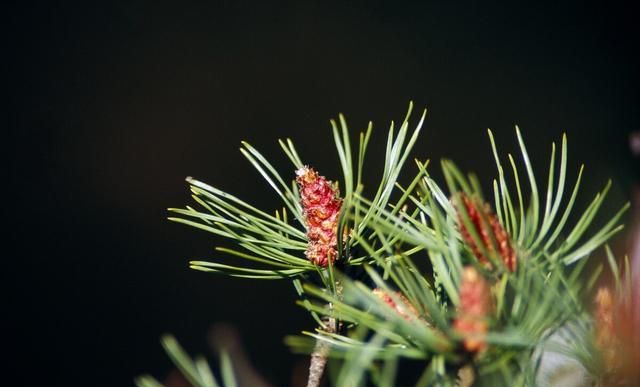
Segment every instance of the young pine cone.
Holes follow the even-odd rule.
[[[485,279],[472,267],[468,266],[464,268],[460,288],[460,302],[456,318],[453,324],[453,329],[464,337],[464,348],[470,352],[480,352],[486,349],[485,337],[488,330],[488,317],[492,309],[489,286]]]
[[[488,204],[476,199],[461,193],[460,197],[475,231],[480,237],[483,249],[490,254],[495,251],[494,244],[491,237],[492,234],[497,246],[497,251],[501,259],[509,271],[514,272],[517,264],[515,251],[512,246],[509,236],[498,220]],[[459,210],[458,219],[462,236],[465,242],[470,246],[473,253],[479,262],[489,267],[491,266],[487,257],[482,253],[482,249],[476,243],[463,221]]]
[[[408,321],[418,318],[418,313],[416,309],[402,293],[398,292],[394,292],[395,299],[391,296],[389,292],[379,288],[372,289],[373,294],[380,299],[390,307],[396,311],[401,317]],[[397,299],[400,302],[396,302]]]
[[[337,224],[342,202],[337,188],[314,170],[305,166],[296,171],[298,185],[307,229],[308,244],[306,256],[313,264],[324,267],[336,260],[338,256],[337,247]]]

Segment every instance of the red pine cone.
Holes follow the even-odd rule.
[[[596,328],[596,345],[603,350],[610,349],[614,341],[615,335],[613,324],[614,301],[610,291],[608,288],[603,287],[603,288],[598,289],[595,300],[596,308],[594,315]]]
[[[486,349],[485,337],[488,330],[488,323],[487,319],[492,307],[489,285],[485,280],[473,267],[468,266],[464,268],[460,289],[460,302],[456,318],[453,324],[453,329],[464,337],[464,346],[467,351],[472,352],[480,352]]]
[[[490,236],[492,234],[497,244],[499,254],[506,267],[513,273],[516,269],[516,254],[511,244],[509,236],[496,217],[487,203],[483,203],[479,200],[471,198],[465,194],[461,194],[460,196],[469,217],[473,225],[475,230],[480,237],[483,246],[486,251],[490,253],[496,250]],[[461,213],[458,215],[461,233],[464,240],[471,248],[478,261],[489,267],[491,266],[488,258],[484,256],[480,247],[476,244],[469,231],[464,224]],[[482,216],[487,221],[483,223]]]
[[[596,346],[601,354],[605,373],[599,385],[640,385],[640,353],[638,349],[640,345],[640,339],[637,333],[640,326],[640,322],[634,319],[634,314],[639,312],[638,304],[639,300],[634,299],[633,290],[629,293],[615,297],[609,288],[603,287],[598,290],[595,299],[594,322],[594,337]]]
[[[417,310],[401,292],[394,292],[394,296],[400,301],[400,303],[396,303],[393,297],[388,292],[384,290],[379,288],[375,288],[372,292],[376,296],[393,309],[402,317],[406,320],[411,320],[417,318],[418,314]]]
[[[307,235],[309,242],[306,255],[309,260],[316,265],[326,267],[329,262],[333,263],[337,257],[337,224],[342,202],[337,188],[311,168],[305,166],[296,171],[298,185],[300,190],[302,207],[307,229]]]

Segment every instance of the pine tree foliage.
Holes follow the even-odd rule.
[[[190,261],[193,269],[252,279],[290,279],[300,297],[299,304],[313,315],[319,328],[285,340],[294,351],[310,353],[322,342],[333,359],[335,386],[396,385],[403,363],[418,364],[420,371],[414,381],[415,386],[494,385],[536,385],[545,346],[557,331],[572,336],[571,344],[555,348],[582,363],[595,380],[603,375],[601,349],[593,341],[590,307],[583,300],[592,298],[594,285],[604,266],[590,272],[585,271],[590,254],[623,228],[619,221],[629,205],[625,205],[602,226],[592,225],[611,185],[610,181],[585,209],[575,209],[584,170],[582,166],[572,180],[567,170],[567,138],[563,134],[558,151],[553,142],[545,187],[538,182],[520,131],[516,126],[520,162],[510,154],[503,158],[490,130],[489,141],[497,169],[492,200],[486,199],[474,174],[466,175],[450,160],[441,161],[445,184],[438,184],[428,171],[429,161],[415,160],[415,176],[404,186],[398,180],[420,132],[426,111],[410,131],[412,104],[397,131],[393,122],[387,137],[384,166],[379,183],[371,193],[364,190],[362,178],[372,125],[359,135],[355,152],[344,115],[330,123],[343,175],[340,214],[336,225],[337,259],[322,268],[305,257],[309,242],[299,187],[292,178],[294,171],[306,166],[290,139],[278,141],[293,169],[280,174],[258,150],[244,141],[241,151],[282,200],[284,206],[273,215],[223,191],[188,177],[195,206],[172,210],[171,220],[223,237],[236,246],[216,249],[236,261]],[[192,362],[173,341],[165,339],[166,348],[192,384],[203,385],[203,365]],[[615,274],[617,297],[624,297],[616,260],[607,248],[610,269]],[[155,386],[150,378],[137,380],[140,386]],[[336,329],[327,329],[327,321],[334,321]],[[232,384],[227,373],[224,382]]]

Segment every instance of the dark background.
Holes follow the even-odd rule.
[[[190,352],[208,353],[206,334],[212,323],[226,321],[236,326],[257,369],[274,385],[291,384],[292,368],[305,360],[290,355],[281,338],[313,326],[311,320],[295,303],[293,288],[288,282],[235,280],[188,270],[188,259],[213,257],[212,247],[225,241],[166,221],[166,207],[185,205],[191,200],[183,177],[193,175],[268,210],[278,207],[277,197],[238,152],[239,141],[249,140],[286,172],[289,167],[275,140],[286,135],[295,141],[304,160],[334,180],[340,176],[327,120],[344,111],[354,131],[363,129],[369,119],[375,122],[368,180],[380,173],[382,145],[390,119],[402,119],[409,99],[430,112],[414,155],[435,160],[450,156],[464,168],[477,171],[487,184],[494,171],[485,128],[492,127],[503,150],[515,150],[514,123],[520,126],[543,181],[551,142],[568,132],[572,172],[581,160],[587,164],[584,204],[609,176],[614,181],[607,211],[627,201],[636,167],[627,149],[628,133],[640,127],[640,94],[637,14],[630,3],[535,2],[520,6],[482,2],[439,1],[410,4],[371,2],[213,2],[112,1],[98,4],[51,1],[44,4],[25,2],[2,6],[7,20],[8,108],[8,139],[4,144],[9,196],[4,205],[9,248],[5,249],[3,275],[6,330],[10,359],[6,378],[19,378],[11,385],[131,385],[133,376],[148,371],[163,379],[171,367],[157,340],[163,332],[173,332]]]

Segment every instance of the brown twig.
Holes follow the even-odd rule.
[[[325,369],[330,349],[329,344],[325,341],[318,339],[313,352],[311,355],[307,387],[318,387]],[[325,332],[334,333],[337,331],[335,318],[329,318],[324,328]]]

